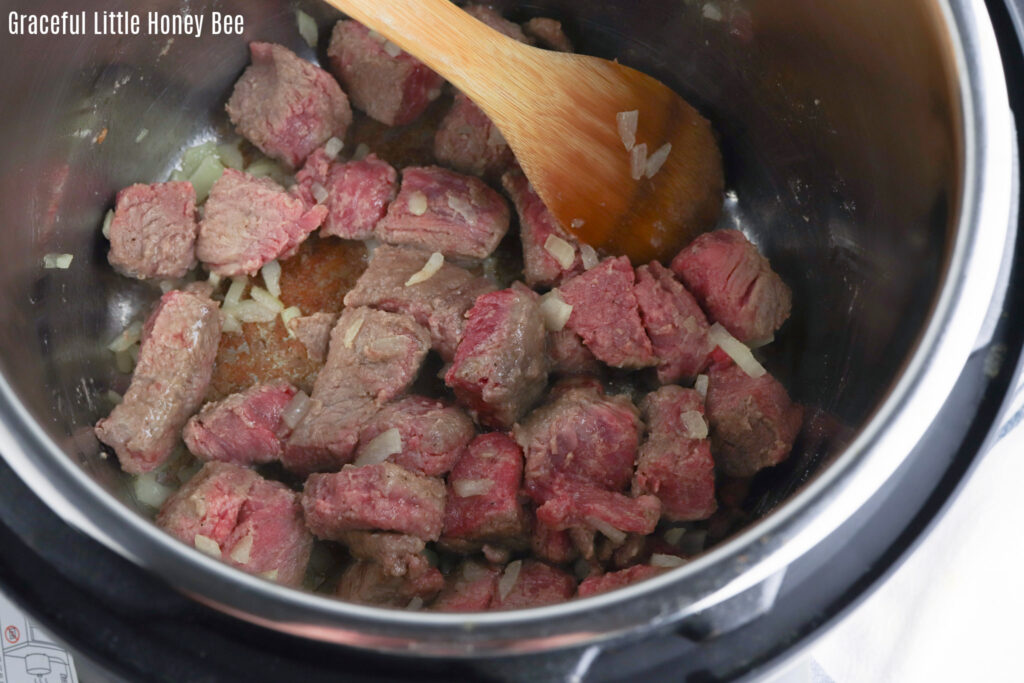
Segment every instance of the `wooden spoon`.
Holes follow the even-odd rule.
[[[471,98],[496,123],[538,194],[562,225],[582,241],[616,254],[627,254],[636,265],[654,259],[667,260],[699,233],[715,225],[722,205],[723,177],[721,157],[709,122],[673,91],[655,79],[617,63],[593,57],[542,50],[518,42],[486,26],[446,0],[327,0],[331,5],[379,33],[426,64]],[[631,154],[620,135],[617,115],[638,111],[635,139],[651,156],[666,144],[672,145],[663,165],[650,177],[632,171]]]

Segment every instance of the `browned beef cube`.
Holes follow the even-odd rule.
[[[137,183],[118,192],[114,215],[109,228],[110,250],[107,257],[112,266],[125,275],[141,279],[154,278],[180,278],[196,265],[195,248],[197,229],[195,204],[196,196],[194,186],[188,182],[166,182],[147,185]]]
[[[563,280],[584,270],[578,242],[568,234],[533,189],[521,170],[512,170],[502,176],[502,184],[516,207],[520,224],[520,240],[522,244],[525,282],[532,287],[557,285]],[[548,247],[548,239],[564,240],[573,250],[573,259],[568,268],[559,261]]]
[[[800,405],[792,403],[784,387],[768,373],[756,379],[751,377],[738,367],[731,364],[714,364],[710,370],[706,409],[712,430],[712,449],[719,470],[731,477],[749,477],[764,468],[778,464],[788,457],[803,421],[803,409]]]
[[[648,439],[641,448],[633,484],[633,495],[653,494],[661,501],[663,518],[672,521],[690,521],[708,518],[716,510],[715,491],[715,465],[712,455],[705,422],[703,401],[696,391],[673,385],[664,387],[646,397],[640,405],[649,429]]]
[[[559,331],[550,333],[548,337],[548,353],[551,363],[551,374],[566,376],[597,374],[602,367],[593,354],[584,344],[579,335],[566,327]]]
[[[470,550],[482,543],[502,545],[522,545],[528,528],[528,519],[518,496],[523,474],[523,455],[517,443],[505,434],[495,432],[479,436],[466,449],[449,476],[442,543],[456,550]]]
[[[624,541],[626,534],[651,534],[656,527],[661,513],[661,502],[652,495],[642,495],[632,498],[616,492],[603,489],[577,479],[560,475],[550,483],[546,502],[538,507],[536,513],[538,521],[556,530],[581,529],[589,532],[598,531],[617,543]]]
[[[531,550],[536,557],[552,564],[565,564],[574,560],[579,556],[567,530],[556,530],[538,520],[534,524],[531,539]]]
[[[789,316],[791,307],[791,290],[771,268],[769,262],[743,234],[736,230],[717,230],[700,236],[678,254],[671,264],[672,269],[701,303],[708,315],[741,341],[751,344],[768,342]]]
[[[124,471],[134,474],[150,471],[160,466],[171,454],[187,421],[201,405],[210,381],[221,333],[221,325],[217,303],[207,298],[176,290],[164,295],[144,326],[138,361],[129,387],[122,402],[116,406],[108,417],[100,420],[95,427],[96,438],[114,449]]]
[[[381,246],[376,249],[366,270],[344,300],[346,306],[366,306],[410,314],[417,322],[429,328],[433,347],[449,362],[453,357],[466,323],[464,315],[472,306],[478,296],[496,289],[490,281],[452,264],[446,263],[427,280],[406,286],[410,277],[422,270],[431,254],[408,247]]]
[[[498,592],[490,606],[491,610],[521,609],[565,602],[574,596],[576,589],[576,580],[572,575],[541,562],[527,559],[522,561],[517,573],[513,576],[509,576],[510,572],[514,572],[513,563],[507,566],[503,575],[498,584]]]
[[[448,113],[439,125],[434,140],[434,154],[438,161],[460,172],[490,178],[497,178],[515,162],[514,156],[508,144],[496,126],[486,114],[464,94],[458,92]]]
[[[361,240],[372,237],[377,223],[384,217],[391,202],[395,199],[398,185],[398,174],[392,166],[371,154],[362,159],[341,163],[333,162],[321,147],[308,158],[305,165],[296,176],[296,184],[292,189],[310,208],[321,202],[327,207],[328,213],[321,229],[321,235],[332,235],[347,239]]]
[[[353,104],[372,118],[387,125],[404,125],[412,122],[440,95],[444,80],[422,63],[357,22],[344,20],[335,25],[327,52],[331,70],[344,86],[351,97]]]
[[[471,560],[465,560],[448,578],[445,586],[431,606],[432,610],[442,612],[478,612],[487,610],[497,594],[498,580],[502,573],[501,569]]]
[[[659,380],[666,384],[694,378],[707,367],[712,348],[708,338],[709,325],[703,312],[694,298],[674,276],[672,272],[656,261],[637,269],[635,292],[644,325],[658,359],[657,374]]]
[[[216,274],[230,277],[254,273],[271,260],[292,255],[301,243],[320,225],[327,213],[327,207],[318,205],[308,209],[300,199],[291,195],[269,178],[256,177],[228,168],[213,185],[200,223],[196,252],[198,259]]]
[[[186,424],[183,435],[188,449],[202,461],[215,460],[243,465],[264,464],[279,459],[282,451],[282,440],[290,435],[291,430],[282,420],[282,414],[298,390],[289,383],[280,383],[253,387],[240,393],[231,395],[221,401],[208,404]]]
[[[392,576],[387,574],[382,566],[374,562],[358,561],[348,567],[339,580],[336,596],[347,601],[382,607],[404,609],[412,606],[414,602],[425,603],[433,599],[444,586],[444,577],[437,569],[429,568],[417,575]]]
[[[309,358],[322,363],[326,358],[331,332],[338,320],[338,314],[324,312],[320,312],[310,315],[297,317],[288,321],[288,328],[305,347]]]
[[[577,597],[584,598],[618,589],[653,577],[665,572],[665,568],[646,565],[637,565],[622,570],[589,577],[580,583],[577,590]]]
[[[442,480],[413,473],[391,463],[386,462],[362,467],[347,465],[338,473],[312,475],[307,479],[302,499],[307,526],[318,537],[331,540],[341,540],[345,531],[394,531],[415,536],[425,540],[438,540],[442,529],[445,503],[445,489]]]
[[[496,10],[489,6],[478,4],[469,4],[463,9],[469,14],[488,26],[509,37],[517,41],[524,43],[531,44],[532,41],[524,34],[522,28],[518,25],[510,21],[503,18]]]
[[[563,31],[561,22],[550,18],[538,17],[529,20],[523,24],[523,29],[526,34],[542,47],[563,52],[573,52],[573,45]]]
[[[635,276],[627,256],[606,260],[597,266],[564,282],[559,289],[562,299],[573,308],[566,326],[577,333],[598,359],[612,367],[641,368],[656,364],[657,359],[640,317],[637,300],[634,290]]]
[[[468,321],[453,362],[445,376],[445,381],[454,391],[460,402],[469,407],[481,423],[497,429],[508,429],[540,399],[546,389],[548,375],[547,336],[536,293],[520,285],[508,289],[481,295],[467,314]]]
[[[362,428],[383,404],[405,391],[415,378],[428,349],[429,340],[427,331],[406,315],[363,308],[346,308],[332,332],[328,357],[314,384],[308,413],[296,427],[282,454],[282,463],[289,469],[301,474],[317,471],[332,471],[351,460]]]
[[[211,462],[205,465],[188,483],[165,502],[157,518],[158,525],[179,539],[244,571],[294,587],[301,585],[312,548],[312,538],[305,527],[296,494],[280,483],[267,481],[251,470],[229,463]]]
[[[403,169],[401,190],[388,209],[387,214],[377,225],[376,234],[383,241],[394,244],[415,246],[453,256],[484,258],[491,254],[508,230],[510,219],[509,209],[504,199],[479,179],[434,166],[426,167],[410,167]]]
[[[382,532],[350,531],[342,534],[339,540],[345,544],[350,554],[356,559],[373,561],[379,564],[384,573],[390,576],[418,576],[429,569],[429,561],[424,553],[425,543],[422,539],[410,535]]]
[[[269,156],[282,161],[293,168],[299,167],[309,154],[333,136],[343,139],[353,116],[348,99],[335,80],[323,69],[303,60],[282,45],[254,42],[250,45],[252,62],[237,83],[226,107],[229,116],[240,134]]]
[[[463,410],[436,400],[418,396],[408,396],[385,406],[361,431],[357,460],[381,446],[373,441],[389,430],[396,430],[401,443],[399,451],[386,458],[410,471],[430,476],[441,476],[448,473],[476,434],[475,426]]]

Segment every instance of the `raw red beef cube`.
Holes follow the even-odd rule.
[[[338,315],[334,313],[318,312],[311,315],[297,317],[289,320],[288,325],[289,329],[294,335],[305,347],[309,358],[322,363],[326,359],[331,332],[338,320]]]
[[[418,396],[408,396],[387,405],[362,429],[356,459],[368,451],[369,445],[386,431],[393,429],[397,431],[401,440],[401,451],[388,457],[389,461],[399,465],[410,471],[430,476],[441,476],[449,472],[466,447],[474,438],[476,430],[472,420],[460,409],[436,400]]]
[[[550,18],[538,17],[529,20],[523,24],[523,29],[526,34],[542,47],[563,52],[573,52],[573,45],[563,31],[561,22]]]
[[[510,573],[515,572],[514,563],[507,566],[503,575],[498,584],[498,591],[490,606],[491,610],[523,609],[565,602],[573,597],[576,591],[576,580],[572,575],[541,562],[527,559],[522,561],[517,573],[514,577],[510,577]]]
[[[519,42],[531,44],[531,40],[524,34],[522,28],[518,25],[510,21],[503,18],[496,10],[489,6],[477,4],[469,4],[464,9],[466,12],[486,25],[511,38]]]
[[[357,561],[348,567],[340,578],[336,596],[347,601],[370,605],[400,609],[412,608],[417,601],[420,605],[433,599],[444,586],[444,577],[436,568],[429,568],[417,575],[390,576],[383,567],[375,562]]]
[[[188,449],[202,461],[215,460],[243,465],[264,464],[279,459],[282,451],[282,440],[290,435],[291,430],[282,420],[283,412],[297,392],[295,387],[287,383],[256,386],[215,403],[209,403],[186,423],[183,435]]]
[[[345,239],[361,240],[371,238],[378,222],[385,216],[389,204],[395,199],[398,185],[398,174],[392,166],[371,154],[362,159],[341,163],[333,162],[327,155],[322,147],[308,158],[305,165],[296,176],[296,186],[292,189],[310,208],[321,202],[329,209],[321,230],[321,235],[333,235]],[[326,193],[326,200],[318,202],[318,193]]]
[[[600,364],[578,335],[567,327],[559,331],[550,333],[548,337],[548,355],[551,361],[551,370],[552,374],[564,376],[583,375],[593,375],[601,370]]]
[[[606,260],[593,268],[563,283],[559,289],[562,300],[573,307],[566,326],[577,333],[598,359],[613,367],[640,368],[656,364],[657,359],[640,317],[634,288],[635,280],[634,273],[627,256]]]
[[[536,294],[522,285],[480,296],[467,314],[467,325],[453,362],[444,379],[454,391],[459,400],[473,411],[481,423],[497,429],[508,429],[539,400],[546,389],[548,376],[547,335]]]
[[[376,234],[383,241],[393,244],[417,246],[432,252],[437,251],[449,256],[484,258],[491,254],[508,230],[510,219],[509,209],[504,199],[479,179],[434,166],[426,167],[408,167],[403,169],[401,190],[388,209],[387,214],[377,225]]]
[[[768,373],[756,379],[751,377],[738,367],[731,364],[714,364],[710,369],[706,410],[712,430],[712,449],[719,470],[731,477],[749,477],[764,468],[778,464],[788,457],[803,421],[803,408],[791,401],[784,387]]]
[[[301,476],[316,472],[327,472],[336,471],[344,464],[352,461],[360,430],[380,409],[373,400],[361,395],[333,395],[328,397],[328,402],[311,397],[309,410],[284,446],[281,456],[281,463],[288,470]]]
[[[345,531],[394,531],[415,536],[425,540],[437,540],[442,532],[445,501],[445,488],[442,480],[413,473],[391,463],[386,462],[362,467],[347,465],[338,473],[312,475],[307,479],[302,499],[307,526],[318,537],[329,540],[340,539]]]
[[[589,577],[579,584],[577,591],[577,597],[584,598],[618,589],[651,578],[665,572],[665,568],[646,565],[637,565],[623,570]]]
[[[471,560],[464,560],[461,564],[448,578],[445,586],[431,606],[431,610],[443,612],[477,612],[486,611],[497,594],[498,580],[502,573],[501,569]]]
[[[757,344],[769,341],[789,316],[791,307],[791,290],[771,268],[769,262],[743,234],[736,230],[717,230],[700,236],[678,254],[671,264],[672,269],[701,303],[711,319],[720,323],[732,334],[744,343]]]
[[[712,348],[708,338],[709,325],[703,312],[694,298],[666,267],[655,261],[637,269],[635,292],[644,325],[658,359],[657,375],[660,382],[667,384],[695,377],[707,367]]]
[[[408,278],[422,270],[431,254],[418,249],[382,245],[375,250],[369,265],[352,290],[345,297],[345,306],[369,306],[385,310],[406,313],[430,330],[432,346],[446,360],[451,361],[464,330],[466,322],[464,315],[473,305],[478,296],[494,290],[495,286],[488,280],[450,263],[444,263],[438,271],[427,280],[407,286]]]
[[[188,182],[166,182],[151,184],[136,184],[118,191],[114,215],[109,228],[110,250],[107,257],[112,266],[125,275],[141,279],[154,278],[180,278],[196,265],[195,248],[197,229],[195,204],[196,196],[193,185]]]
[[[531,540],[531,550],[536,557],[553,564],[565,564],[576,559],[578,553],[567,530],[556,530],[537,519],[534,524]]]
[[[528,528],[528,520],[518,496],[523,474],[523,456],[517,443],[506,435],[494,432],[477,437],[464,452],[449,475],[442,543],[458,550],[465,542],[498,544],[510,540],[516,542],[525,536]]]
[[[607,537],[619,543],[627,533],[644,535],[652,533],[657,525],[661,512],[661,502],[653,496],[643,495],[631,498],[619,493],[602,489],[570,477],[558,476],[552,484],[546,501],[536,510],[537,520],[556,530],[581,529],[601,531]]]
[[[418,118],[428,105],[440,95],[444,80],[422,63],[357,22],[345,20],[337,23],[334,28],[327,53],[331,70],[344,86],[351,97],[353,104],[372,118],[390,126],[408,124]]]
[[[491,178],[499,176],[515,162],[514,156],[508,144],[496,126],[486,114],[464,94],[457,92],[450,110],[438,127],[434,140],[434,154],[438,161],[462,173]]]
[[[269,261],[293,254],[296,249],[323,220],[327,212],[327,207],[318,205],[307,210],[301,199],[291,195],[269,178],[253,176],[228,168],[213,185],[205,207],[204,216],[200,224],[196,252],[198,259],[217,275],[232,277],[244,274],[253,274]]]
[[[692,434],[683,416],[688,414],[690,419],[705,425],[703,401],[696,391],[673,385],[664,387],[646,397],[640,405],[649,428],[648,439],[641,448],[633,484],[633,495],[654,494],[662,503],[662,516],[669,521],[693,521],[707,518],[716,510],[715,489],[715,466],[705,426],[698,428],[705,433]]]
[[[267,481],[251,470],[230,463],[210,462],[205,465],[188,483],[165,502],[157,518],[157,524],[182,541],[211,554],[215,545],[220,559],[244,571],[295,587],[301,585],[312,548],[312,538],[305,527],[296,494],[280,483]]]
[[[516,207],[520,224],[520,240],[522,244],[525,282],[532,287],[557,285],[563,280],[584,270],[578,242],[566,233],[562,226],[544,204],[521,171],[512,170],[502,176],[502,184]],[[562,239],[574,249],[573,263],[566,269],[547,248],[549,238]]]
[[[171,454],[187,421],[201,406],[211,378],[221,334],[221,326],[218,305],[210,299],[181,291],[173,290],[164,295],[144,326],[138,361],[129,387],[122,402],[116,406],[109,416],[99,421],[95,428],[96,438],[114,449],[124,471],[133,474],[148,472],[160,466]]]
[[[300,166],[307,156],[333,136],[343,139],[353,116],[347,96],[327,71],[303,60],[283,46],[268,43],[252,42],[250,46],[252,62],[237,83],[226,107],[229,116],[240,134],[269,156],[282,161],[294,169]]]
[[[384,573],[390,576],[418,576],[429,569],[429,561],[424,553],[425,543],[422,539],[408,535],[383,532],[350,531],[342,533],[339,540],[346,546],[351,556],[357,559],[372,561],[380,565]]]

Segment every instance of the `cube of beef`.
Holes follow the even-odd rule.
[[[724,474],[734,477],[749,477],[764,468],[778,464],[788,457],[803,421],[803,409],[800,405],[792,403],[784,387],[768,373],[756,379],[751,377],[738,367],[730,363],[713,365],[710,370],[706,408],[712,431],[712,448],[717,466]]]
[[[202,461],[215,460],[243,465],[264,464],[279,459],[282,451],[282,440],[290,435],[291,430],[282,420],[283,412],[298,391],[288,382],[269,385],[256,386],[214,403],[209,403],[186,424],[183,434],[187,448]]]
[[[327,52],[330,68],[351,96],[353,104],[372,118],[389,126],[409,124],[413,121],[440,95],[444,80],[421,62],[355,21],[343,20],[335,25]]]
[[[436,251],[448,256],[484,258],[491,254],[508,230],[510,219],[509,209],[504,199],[479,179],[434,166],[426,167],[410,167],[403,169],[401,191],[389,207],[386,216],[377,224],[376,233],[381,240],[393,244],[417,246],[432,252]]]
[[[515,205],[519,217],[521,242],[523,251],[524,273],[525,282],[532,287],[557,285],[570,276],[582,273],[584,269],[578,242],[568,234],[533,189],[526,177],[520,170],[512,170],[502,177],[503,186]],[[573,250],[572,263],[567,266],[558,260],[550,249],[549,239],[565,241]]]
[[[499,577],[503,574],[501,569],[471,560],[465,560],[447,578],[445,586],[431,606],[432,610],[442,612],[478,612],[487,610],[497,594]]]
[[[567,328],[548,334],[548,354],[551,364],[551,373],[558,376],[592,375],[600,372],[601,366],[593,354],[584,344],[579,335]]]
[[[696,391],[673,385],[664,387],[646,397],[640,405],[649,429],[648,439],[641,448],[633,484],[633,495],[653,494],[662,502],[662,516],[669,521],[693,521],[707,518],[716,510],[715,489],[715,467],[703,415],[704,411],[703,401]]]
[[[366,561],[358,561],[350,565],[341,576],[336,593],[337,597],[347,601],[369,605],[399,609],[414,608],[417,603],[421,605],[432,600],[444,587],[444,577],[436,568],[430,568],[417,575],[390,576],[378,563]]]
[[[356,454],[357,459],[367,455],[380,445],[373,441],[389,430],[397,431],[400,442],[400,450],[386,458],[408,470],[430,476],[441,476],[449,472],[466,447],[474,438],[476,430],[472,421],[463,410],[436,400],[418,396],[409,396],[384,406],[376,416],[364,426],[360,434],[359,447]]]
[[[504,18],[496,10],[489,6],[478,4],[469,4],[463,9],[469,14],[483,23],[501,33],[519,42],[529,44],[533,43],[523,32],[522,28],[518,25]]]
[[[791,307],[791,290],[771,268],[770,263],[742,233],[736,230],[717,230],[700,236],[678,254],[671,264],[672,269],[696,297],[710,317],[721,324],[738,339],[749,344],[768,342],[789,316]]]
[[[472,306],[478,296],[496,289],[490,281],[452,264],[444,263],[439,270],[426,280],[410,285],[406,284],[412,276],[423,269],[430,255],[416,248],[381,246],[376,249],[368,266],[354,288],[345,297],[345,306],[369,306],[385,310],[406,313],[430,330],[432,346],[446,360],[452,360],[466,324],[464,315]]]
[[[462,93],[456,93],[451,108],[439,125],[434,138],[434,155],[439,162],[460,172],[495,180],[514,164],[515,159],[510,147],[495,124],[475,103]]]
[[[144,326],[138,361],[129,387],[122,402],[116,406],[108,417],[100,420],[95,427],[96,438],[114,449],[124,471],[133,474],[148,472],[160,466],[171,454],[187,421],[201,405],[210,381],[221,333],[218,305],[210,299],[181,291],[173,290],[164,295]]]
[[[340,472],[327,474],[313,474],[307,479],[302,499],[307,526],[317,537],[330,540],[341,540],[345,531],[394,531],[427,540],[437,540],[441,533],[444,519],[445,489],[441,480],[413,473],[391,463],[385,462],[361,467],[346,465]]]
[[[372,237],[377,224],[384,216],[390,203],[395,199],[398,185],[398,174],[392,166],[371,154],[362,159],[341,163],[333,162],[321,147],[308,158],[305,165],[296,176],[296,185],[291,189],[311,208],[320,203],[326,205],[328,211],[321,230],[321,235],[332,235],[347,239],[360,240]]]
[[[545,502],[536,509],[537,520],[555,530],[576,529],[600,532],[616,543],[626,540],[626,534],[646,535],[652,533],[656,527],[661,513],[661,502],[652,495],[642,495],[632,498],[616,492],[603,489],[575,478],[559,475],[549,482]]]
[[[546,389],[548,375],[547,336],[536,293],[520,285],[508,289],[481,295],[467,314],[468,321],[453,362],[445,376],[445,381],[454,391],[460,401],[471,409],[481,423],[497,429],[508,429],[540,399]]]
[[[312,538],[305,527],[296,494],[280,483],[267,481],[251,470],[230,463],[209,462],[190,481],[165,502],[156,520],[159,526],[184,542],[212,555],[239,569],[293,587],[301,586],[312,548]]]
[[[403,392],[415,378],[428,349],[428,333],[407,315],[362,308],[346,308],[332,332],[328,356],[315,382],[308,412],[295,429],[282,454],[282,461],[286,468],[301,474],[317,471],[332,471],[351,461],[361,429],[376,413],[380,406]]]
[[[356,559],[372,561],[378,564],[386,575],[393,576],[418,576],[429,569],[429,561],[424,553],[425,543],[422,539],[408,535],[383,532],[350,531],[342,533],[339,539],[347,548],[350,554]]]
[[[565,602],[573,597],[576,591],[576,580],[572,575],[541,562],[529,559],[520,561],[520,565],[517,569],[514,562],[508,565],[498,583],[498,592],[490,606],[491,610],[523,609]]]
[[[635,280],[634,273],[627,256],[606,260],[597,266],[564,282],[559,289],[562,300],[573,307],[566,326],[577,333],[598,359],[612,367],[641,368],[656,364],[657,359],[640,317],[634,288]]]
[[[703,312],[694,298],[666,267],[655,261],[637,269],[635,292],[644,325],[658,359],[657,374],[659,381],[666,384],[677,382],[685,378],[693,378],[707,368],[711,346],[708,337],[709,324]]]
[[[292,255],[299,245],[320,225],[327,213],[327,208],[319,205],[307,210],[303,202],[291,195],[269,178],[253,176],[228,168],[213,185],[200,223],[196,252],[198,259],[217,275],[231,277],[254,273],[271,260]]]
[[[322,362],[326,359],[331,332],[338,320],[338,314],[324,312],[318,312],[311,315],[297,317],[288,321],[288,327],[291,332],[305,347],[309,358],[318,362]]]
[[[568,531],[564,530],[556,530],[539,520],[535,520],[531,538],[531,550],[536,557],[552,564],[566,564],[576,559],[578,554]]]
[[[577,590],[577,597],[583,598],[608,592],[654,577],[665,572],[665,568],[646,565],[636,565],[622,570],[589,577],[580,583]]]
[[[528,519],[518,496],[523,474],[523,457],[519,446],[507,435],[494,432],[477,437],[464,452],[449,475],[442,544],[458,551],[471,551],[483,543],[511,546],[523,546],[528,528]]]
[[[269,156],[279,160],[293,168],[300,166],[307,156],[333,136],[343,139],[352,118],[348,97],[326,71],[300,58],[283,46],[268,43],[252,42],[250,46],[252,62],[236,84],[226,107],[230,119],[240,134]]]
[[[195,204],[196,196],[194,186],[188,182],[167,182],[151,184],[136,184],[118,191],[114,215],[109,227],[110,250],[107,258],[113,267],[127,276],[141,279],[154,278],[180,278],[196,265],[195,248],[197,229]]]
[[[523,25],[523,29],[526,35],[534,40],[539,46],[553,50],[564,52],[573,52],[573,45],[563,31],[561,22],[554,19],[542,17],[537,17],[527,21]]]

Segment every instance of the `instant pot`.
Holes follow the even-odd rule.
[[[513,19],[549,15],[562,20],[580,52],[613,58],[651,73],[688,97],[714,124],[721,139],[728,187],[724,223],[750,234],[794,291],[794,315],[765,355],[767,364],[811,414],[790,461],[756,478],[744,507],[753,522],[681,568],[613,593],[545,608],[476,615],[446,615],[374,609],[280,587],[221,565],[157,530],[115,464],[102,457],[90,427],[105,410],[100,396],[124,383],[104,345],[160,295],[158,289],[111,273],[98,225],[120,186],[166,178],[182,148],[226,129],[222,105],[246,62],[248,40],[278,41],[311,58],[294,25],[297,7],[317,18],[324,40],[337,14],[319,4],[237,0],[112,2],[96,10],[242,14],[246,31],[239,37],[15,36],[1,43],[5,125],[0,132],[0,223],[3,231],[0,324],[0,588],[108,678],[134,680],[624,680],[641,674],[656,680],[721,681],[768,671],[798,652],[859,602],[905,557],[951,501],[1005,418],[1007,391],[1018,374],[1024,326],[1012,313],[1024,303],[1024,247],[1018,245],[1018,147],[1011,108],[1022,104],[1021,8],[1006,0],[848,0],[837,4],[809,0],[560,0],[493,3]],[[82,10],[79,4],[50,0],[8,9],[37,13]],[[68,270],[42,269],[44,253],[74,253]]]

